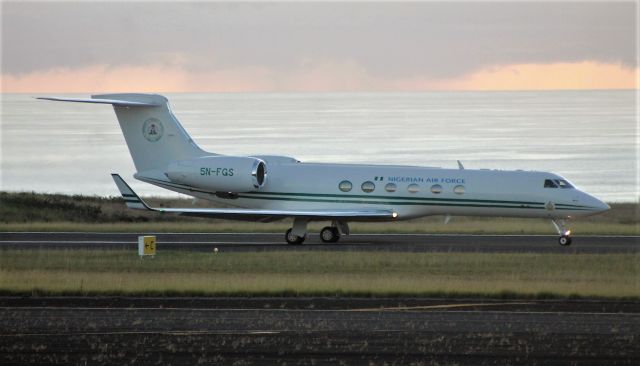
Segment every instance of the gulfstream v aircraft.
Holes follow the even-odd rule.
[[[137,171],[134,178],[163,188],[237,208],[154,208],[147,205],[118,174],[111,174],[129,208],[204,217],[243,220],[272,221],[292,217],[294,225],[284,234],[288,244],[302,244],[307,236],[307,224],[311,221],[330,221],[330,225],[321,230],[320,237],[323,242],[337,242],[341,235],[349,235],[349,221],[396,221],[431,215],[460,215],[545,218],[551,220],[558,232],[560,245],[571,245],[570,231],[565,226],[565,219],[596,214],[608,210],[609,206],[596,198],[575,188],[568,180],[554,173],[533,171],[466,170],[459,162],[459,169],[404,166],[303,163],[292,157],[267,155],[229,156],[206,152],[196,145],[173,114],[165,97],[157,94],[94,94],[91,99],[38,98],[57,101],[112,104]]]

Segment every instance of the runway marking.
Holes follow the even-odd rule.
[[[283,235],[278,232],[244,232],[246,233],[238,232],[157,232],[140,230],[142,231],[118,232],[73,231],[72,232],[66,231],[37,231],[33,232],[23,231],[2,231],[0,234],[46,234],[53,235],[57,234],[74,235],[81,235],[85,234],[98,235],[138,235],[142,233],[161,235],[248,235],[252,236],[265,235]],[[366,234],[353,234],[356,235],[368,235]],[[400,236],[404,234],[396,234]]]
[[[76,241],[68,240],[2,240],[0,243],[9,243],[32,244],[44,243],[55,244],[67,244],[80,243],[103,244],[138,244],[133,241],[97,241],[75,240]]]
[[[346,311],[361,312],[387,311],[408,310],[423,310],[438,309],[461,308],[469,307],[486,306],[492,306],[515,305],[533,305],[537,302],[506,302],[504,303],[479,303],[457,304],[442,304],[438,305],[416,306],[392,307],[366,308],[354,309],[350,309]]]
[[[43,310],[84,311],[98,310],[101,311],[121,311],[132,312],[139,311],[143,312],[152,311],[201,312],[255,312],[302,313],[306,312],[317,313],[363,312],[417,310],[427,310],[431,309],[435,310],[451,308],[461,308],[479,306],[484,307],[506,305],[543,305],[545,304],[534,302],[505,302],[503,303],[483,303],[449,304],[401,307],[360,308],[356,309],[305,309],[269,308],[198,308],[144,307],[74,307],[40,306],[0,306],[0,310],[20,311],[21,310]],[[529,311],[507,310],[478,310],[476,311],[449,311],[441,313],[488,314],[514,314],[529,315],[533,314],[544,315],[560,315],[564,314],[575,315],[607,315],[629,317],[640,317],[640,313],[604,312],[557,311]]]
[[[0,338],[3,337],[38,336],[60,336],[79,335],[84,336],[89,335],[128,335],[151,334],[174,335],[206,335],[210,334],[225,335],[229,334],[240,335],[246,334],[249,335],[256,335],[279,334],[283,331],[257,330],[248,330],[244,331],[230,330],[217,330],[213,331],[207,330],[189,330],[167,331],[159,330],[157,331],[123,331],[101,332],[72,332],[62,333],[58,332],[54,333],[26,333],[4,334],[0,334]]]
[[[137,242],[133,241],[98,241],[76,240],[52,240],[48,241],[40,240],[0,240],[0,244],[8,244],[12,243],[21,244],[124,244],[137,245]],[[186,241],[161,241],[157,245],[167,244],[171,245],[176,244],[188,244],[207,245],[216,244],[220,245],[224,244],[263,245],[267,244],[280,245],[285,245],[285,242],[253,242],[231,243],[228,241],[221,241],[217,242],[213,241],[202,242]]]
[[[275,235],[280,236],[280,233],[266,232],[199,232],[194,233],[180,232],[155,232],[151,231],[121,232],[82,232],[52,231],[48,232],[44,231],[29,232],[23,231],[6,231],[0,233],[0,235],[5,234],[75,234],[80,235],[84,234],[101,235],[138,235],[142,233],[146,233],[158,235],[250,235],[254,236],[261,235]],[[455,237],[555,237],[558,235],[550,234],[467,234],[445,233],[441,234],[427,233],[355,233],[348,236],[408,236]],[[640,238],[640,235],[579,235],[580,237],[595,238]]]

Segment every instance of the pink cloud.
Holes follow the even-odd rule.
[[[617,64],[604,64],[591,62],[546,64],[522,64],[494,67],[456,78],[446,79],[435,79],[424,77],[388,79],[373,76],[354,61],[328,61],[321,62],[306,62],[299,67],[285,72],[257,66],[230,68],[210,71],[189,71],[177,62],[170,66],[162,65],[109,67],[103,64],[79,69],[58,68],[19,76],[2,75],[2,92],[32,93],[55,92],[73,93],[96,92],[195,92],[292,91],[415,91],[442,90],[529,90],[552,89],[626,89],[636,87],[637,70],[629,69]]]

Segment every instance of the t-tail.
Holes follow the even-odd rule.
[[[92,95],[91,99],[63,98],[37,98],[39,99],[59,101],[107,104],[112,104],[136,168],[138,172],[158,170],[164,171],[172,161],[193,159],[198,157],[214,155],[199,148],[181,125],[170,109],[167,98],[157,94],[112,94]]]

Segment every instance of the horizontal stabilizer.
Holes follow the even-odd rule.
[[[111,99],[89,98],[68,98],[46,97],[39,97],[35,99],[55,101],[70,102],[90,103],[99,104],[110,104],[116,106],[142,107],[148,107],[157,106],[161,104],[146,102],[135,101],[119,100]]]

